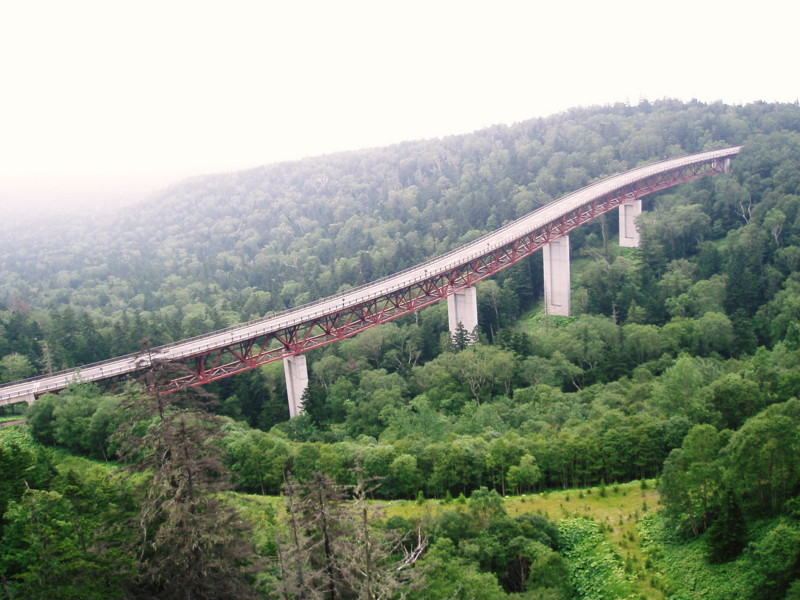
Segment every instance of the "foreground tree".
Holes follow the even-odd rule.
[[[419,534],[415,542],[406,544],[405,536],[374,526],[381,515],[375,507],[367,504],[367,497],[374,491],[364,477],[361,468],[355,468],[357,483],[352,487],[338,485],[327,475],[315,472],[308,483],[299,484],[290,478],[286,484],[286,518],[283,531],[278,540],[281,574],[280,595],[287,600],[372,600],[407,597],[408,593],[418,587],[420,576],[411,568],[427,546],[427,541]]]
[[[421,563],[422,567],[429,570],[428,582],[423,589],[413,593],[408,597],[417,600],[473,600],[479,598],[483,600],[502,600],[508,597],[493,574],[480,571],[476,562],[461,557],[450,538],[443,538],[436,541]]]
[[[131,560],[115,543],[113,527],[102,522],[105,515],[98,511],[86,513],[71,499],[55,491],[39,490],[28,488],[18,502],[12,502],[4,517],[6,524],[3,539],[3,551],[0,560],[0,573],[2,597],[9,598],[84,600],[124,598],[125,582],[131,578]]]
[[[146,473],[147,477],[141,487],[141,507],[135,525],[140,534],[137,543],[136,556],[140,572],[138,594],[163,599],[255,598],[256,594],[249,580],[250,570],[256,558],[248,526],[220,494],[228,486],[229,474],[222,460],[219,419],[203,410],[201,398],[197,393],[182,392],[166,395],[159,388],[160,376],[172,367],[158,364],[145,376],[146,391],[131,390],[123,406],[128,418],[117,434],[123,455],[133,471]]]

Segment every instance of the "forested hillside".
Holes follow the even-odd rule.
[[[283,522],[271,509],[275,529],[256,550],[268,563],[251,562],[261,589],[298,599],[296,561],[304,546],[285,537],[297,524],[313,538],[323,527],[310,516],[341,499],[314,493],[346,488],[351,496],[445,501],[451,512],[386,522],[381,539],[418,528],[427,540],[417,559],[427,568],[401,582],[418,598],[594,598],[575,578],[585,542],[602,534],[573,522],[561,533],[541,515],[508,515],[502,496],[658,478],[664,509],[646,534],[659,549],[649,563],[676,573],[636,592],[652,598],[689,597],[674,548],[697,550],[699,579],[709,576],[709,561],[727,568],[725,593],[709,591],[702,598],[796,598],[800,588],[800,530],[797,505],[800,488],[800,327],[800,106],[762,103],[741,106],[665,101],[589,108],[460,136],[327,156],[183,182],[131,210],[94,221],[76,218],[33,229],[0,222],[0,382],[109,357],[259,317],[378,278],[459,245],[599,178],[648,161],[731,145],[744,145],[730,175],[703,179],[645,199],[640,249],[619,249],[615,213],[572,232],[574,317],[543,316],[541,256],[536,255],[478,286],[480,343],[469,346],[447,333],[446,307],[438,305],[309,354],[311,381],[303,415],[289,422],[281,365],[274,364],[207,386],[217,398],[211,429],[219,432],[220,459],[239,493],[286,494],[300,521]],[[26,415],[35,443],[103,461],[135,462],[129,439],[150,439],[121,399],[85,385],[37,400]],[[78,511],[65,486],[83,490],[89,480],[69,481],[48,471],[49,461],[17,441],[13,473],[36,473],[32,487],[63,495],[60,508]],[[197,416],[182,400],[170,409],[156,398],[156,408],[138,422],[160,423],[164,432],[189,431]],[[144,559],[161,557],[159,548],[129,555],[113,576],[162,593]],[[21,532],[22,520],[45,499],[23,498],[24,486],[12,485],[2,491],[9,531]],[[4,581],[18,582],[26,567],[20,558],[0,563]],[[342,513],[343,543],[369,534]],[[353,579],[341,580],[322,597],[355,597]],[[116,487],[102,511],[124,510]],[[122,532],[96,543],[123,549]]]
[[[670,262],[699,254],[698,242],[719,240],[750,222],[758,227],[758,252],[745,254],[763,264],[767,285],[754,284],[766,297],[749,299],[742,308],[753,313],[753,303],[772,298],[783,281],[767,265],[783,274],[792,269],[793,195],[797,188],[796,155],[800,111],[796,105],[711,106],[664,101],[660,103],[575,110],[564,114],[445,139],[411,142],[386,148],[328,156],[184,182],[147,202],[98,221],[86,216],[24,229],[11,222],[0,222],[0,299],[5,332],[0,339],[0,356],[19,351],[38,369],[70,366],[118,352],[137,350],[144,335],[157,344],[280,310],[391,273],[490,230],[591,181],[650,160],[734,144],[748,146],[736,162],[734,176],[681,189],[659,205],[663,217],[654,222],[650,247],[643,249],[649,275],[662,276]],[[597,290],[584,308],[610,315],[612,290]],[[583,229],[572,237],[578,253],[586,236],[610,237],[615,230],[610,225]],[[648,305],[647,322],[665,322],[664,297]],[[534,292],[520,295],[521,309],[530,307],[541,287],[525,274],[523,284]],[[725,267],[705,254],[699,279]],[[49,355],[44,361],[42,348],[22,341],[33,337],[48,341]],[[624,316],[630,301],[615,307]]]

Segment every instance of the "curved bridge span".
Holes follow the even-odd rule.
[[[471,291],[474,304],[474,284],[544,248],[546,252],[558,240],[580,225],[614,209],[630,207],[645,195],[706,176],[729,172],[730,160],[740,152],[740,146],[667,160],[637,168],[586,186],[461,247],[393,275],[324,299],[254,321],[152,349],[147,353],[132,354],[62,372],[0,386],[0,405],[31,401],[43,394],[62,390],[75,381],[98,381],[122,377],[146,369],[155,361],[183,362],[192,366],[192,374],[171,381],[171,390],[204,384],[278,360],[285,360],[292,417],[301,409],[299,399],[307,381],[304,352],[340,340],[447,298],[451,301],[466,291]],[[457,302],[451,302],[451,328],[462,319],[455,314]],[[300,358],[301,377],[290,377],[289,373]],[[621,212],[621,235],[625,218]],[[628,224],[632,230],[632,216]],[[633,244],[638,244],[638,233]]]

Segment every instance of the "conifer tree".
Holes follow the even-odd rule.
[[[163,376],[174,371],[174,366],[155,362],[143,379],[146,391],[130,390],[123,406],[127,419],[116,435],[120,443],[122,457],[133,471],[147,473],[141,489],[140,509],[135,526],[139,534],[135,549],[140,575],[135,593],[165,599],[256,598],[249,576],[256,563],[256,554],[251,542],[250,528],[220,495],[228,486],[229,474],[222,460],[219,419],[204,410],[204,400],[198,392],[187,391],[165,394],[160,385]]]
[[[402,536],[374,526],[380,517],[379,510],[366,501],[373,490],[360,468],[356,468],[357,484],[352,487],[338,485],[327,475],[315,472],[307,483],[299,484],[290,478],[285,485],[286,503],[286,523],[278,541],[282,580],[279,589],[283,600],[356,600],[401,599],[418,586],[422,576],[412,568],[427,546],[427,541],[420,533],[415,541],[409,542]]]

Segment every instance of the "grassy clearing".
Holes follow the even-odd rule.
[[[647,558],[642,547],[637,525],[643,517],[660,508],[660,500],[652,479],[643,483],[639,481],[591,488],[563,490],[509,497],[505,498],[505,506],[511,516],[529,513],[542,515],[557,523],[562,520],[577,517],[589,518],[601,524],[609,541],[622,560],[626,571],[633,581],[641,597],[650,600],[662,600],[666,597],[661,591],[653,587],[646,568]],[[416,501],[400,501],[385,503],[386,517],[398,516],[408,519],[425,519],[448,509],[455,510],[460,506],[456,500],[447,504],[439,500],[427,500],[421,504]]]
[[[665,595],[650,584],[655,580],[647,570],[648,562],[637,527],[640,519],[660,509],[659,497],[652,480],[597,487],[556,491],[507,497],[504,503],[510,516],[528,513],[539,514],[557,523],[563,520],[584,517],[599,523],[614,551],[621,557],[626,572],[636,586],[638,597],[650,600],[663,600]],[[255,543],[263,552],[274,553],[274,541],[276,518],[284,508],[283,498],[228,492],[230,500],[242,510],[244,516],[255,525]],[[457,510],[467,504],[457,499],[446,503],[440,500],[376,501],[376,505],[382,506],[386,518],[397,516],[409,519],[425,521],[445,510]],[[120,470],[117,464],[75,457],[61,451],[54,451],[58,471],[73,470],[84,473],[100,480]],[[20,428],[0,429],[0,437],[33,444],[26,429]]]
[[[623,560],[626,572],[633,578],[642,597],[657,600],[664,598],[663,594],[651,586],[646,568],[647,558],[643,551],[637,527],[640,520],[646,515],[660,508],[660,501],[653,480],[636,482],[583,489],[561,491],[510,498],[506,502],[509,513],[513,515],[529,512],[543,515],[556,522],[569,517],[587,517],[601,524],[613,548]]]
[[[653,564],[651,575],[660,587],[668,591],[669,597],[678,600],[690,600],[694,599],[715,600],[747,599],[754,596],[753,592],[766,582],[774,583],[774,571],[769,578],[759,574],[766,564],[774,564],[775,556],[769,556],[759,568],[755,563],[759,557],[755,549],[782,519],[778,518],[758,520],[749,524],[748,538],[751,546],[745,549],[742,554],[729,562],[714,565],[708,562],[706,540],[702,537],[686,540],[674,537],[669,530],[669,525],[661,515],[654,515],[645,520],[640,528],[644,545]],[[786,598],[797,598],[789,593]],[[755,597],[766,597],[757,593]],[[783,597],[776,593],[775,598]]]
[[[5,423],[11,423],[15,424],[24,425],[25,424],[25,420],[23,415],[4,415],[0,417],[0,424]]]

